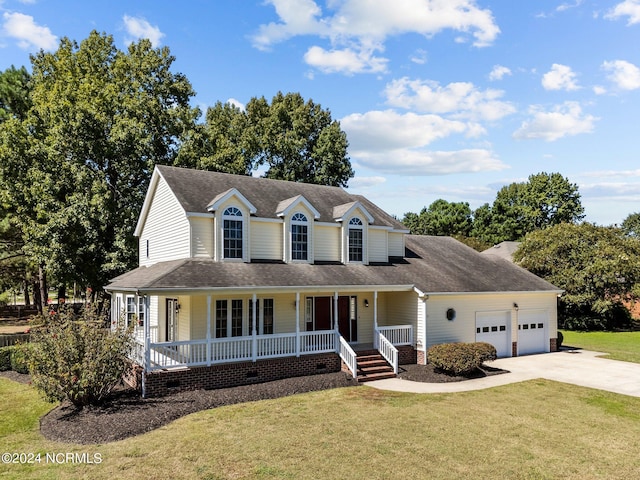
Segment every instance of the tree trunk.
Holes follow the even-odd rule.
[[[46,274],[42,266],[39,266],[38,274],[38,278],[40,294],[40,299],[41,305],[40,309],[41,313],[47,313],[48,309],[48,291],[46,279]]]
[[[58,287],[58,305],[66,303],[66,285],[62,285]]]
[[[29,282],[25,277],[24,282],[24,299],[25,307],[29,308],[30,304],[29,286]]]
[[[42,304],[38,282],[37,280],[32,282],[32,286],[34,294],[34,305],[36,308],[39,314],[42,315],[43,313],[42,308]]]

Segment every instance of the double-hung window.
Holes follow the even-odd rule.
[[[355,217],[349,221],[348,232],[348,256],[349,262],[363,262],[363,232],[364,226],[362,221],[359,218]]]
[[[274,334],[274,299],[270,298],[256,299],[256,331],[258,335]],[[249,299],[249,326],[250,334],[253,334],[253,301]]]
[[[308,225],[307,217],[301,213],[296,213],[292,216],[291,225],[291,256],[292,260],[308,260]]]
[[[228,207],[223,214],[223,255],[225,259],[243,259],[243,216],[241,211],[235,207]]]

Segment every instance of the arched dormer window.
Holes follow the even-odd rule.
[[[364,226],[362,221],[359,217],[354,217],[349,221],[348,228],[348,258],[349,262],[363,262],[363,236]]]
[[[297,212],[291,217],[291,260],[298,260],[307,261],[309,257],[308,226],[308,219],[303,213]]]
[[[223,213],[223,258],[228,259],[243,259],[243,214],[238,208],[233,206],[227,208]]]

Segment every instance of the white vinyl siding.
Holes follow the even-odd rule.
[[[388,232],[388,240],[389,256],[394,257],[405,257],[404,233]]]
[[[512,342],[517,341],[517,333],[516,314],[512,304],[517,303],[520,309],[532,309],[539,308],[548,309],[551,313],[556,311],[557,298],[555,293],[534,293],[530,294],[520,292],[516,293],[494,294],[448,295],[431,295],[426,303],[427,347],[436,344],[454,342],[474,342],[476,333],[476,313],[481,312],[490,312],[511,311],[510,329]],[[550,313],[548,333],[549,338],[555,338],[557,334],[557,317]],[[446,317],[446,310],[453,307],[456,311],[456,318],[450,322]]]
[[[316,225],[314,228],[314,257],[315,261],[341,261],[341,244],[340,240],[341,230],[337,224],[336,227],[331,226],[322,226]]]
[[[211,218],[201,217],[190,217],[189,220],[191,228],[191,256],[195,257],[214,258],[214,243],[213,236],[214,230],[213,215]]]
[[[282,260],[283,256],[282,241],[282,223],[278,222],[271,222],[251,221],[251,237],[250,241],[251,249],[251,259],[270,260]]]
[[[190,340],[191,338],[191,296],[178,296],[178,304],[180,305],[180,309],[177,315],[177,341]]]
[[[148,266],[158,262],[190,257],[189,222],[184,211],[176,198],[164,180],[160,178],[153,196],[150,208],[139,239],[139,266]],[[148,244],[149,257],[147,257],[147,240]]]
[[[373,229],[369,228],[369,240],[368,244],[369,258],[369,262],[387,262],[388,260],[387,230]]]

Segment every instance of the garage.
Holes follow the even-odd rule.
[[[503,311],[499,312],[476,312],[476,341],[489,343],[496,347],[497,357],[507,357],[511,356],[511,350],[510,331],[509,327],[511,316],[511,311]]]
[[[547,352],[549,351],[548,333],[548,312],[539,310],[520,310],[518,313],[518,355],[523,355]]]

